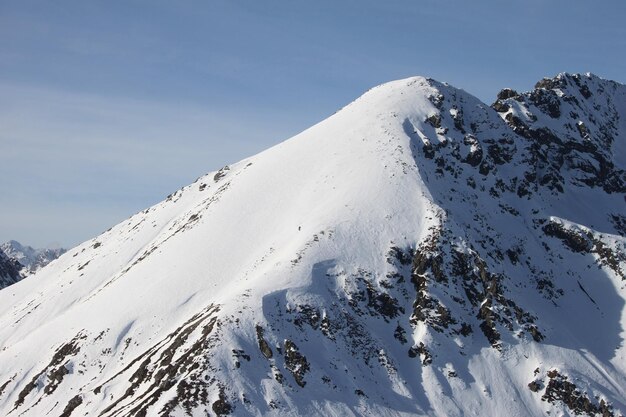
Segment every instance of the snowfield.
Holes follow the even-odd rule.
[[[0,291],[0,414],[8,416],[188,416],[224,415],[249,416],[526,416],[623,415],[626,411],[625,285],[626,281],[626,86],[588,74],[560,74],[524,94],[504,89],[491,107],[455,87],[419,76],[377,86],[323,122],[266,151],[202,177],[153,206],[71,250],[31,276]]]

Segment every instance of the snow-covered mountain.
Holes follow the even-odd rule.
[[[72,250],[34,275],[0,292],[0,413],[9,416],[152,416],[219,415],[454,416],[623,415],[626,411],[626,278],[626,86],[591,75],[563,75],[540,81],[533,91],[521,94],[504,89],[491,108],[463,90],[419,76],[378,86],[326,120],[271,149],[203,177],[159,203]]]
[[[0,247],[0,289],[4,288],[17,282],[22,278],[20,271],[23,267],[20,263],[6,255]]]
[[[9,257],[19,262],[23,267],[21,271],[22,276],[26,276],[34,273],[54,260],[66,252],[66,249],[58,248],[52,248],[36,249],[30,246],[26,246],[14,240],[11,240],[0,245],[0,249]]]

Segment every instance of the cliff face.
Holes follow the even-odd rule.
[[[0,289],[1,289],[17,282],[21,279],[20,271],[23,266],[13,259],[9,258],[1,249],[0,251]]]
[[[540,82],[531,93],[503,90],[491,107],[457,88],[418,76],[374,88],[325,121],[260,154],[207,175],[68,253],[36,275],[0,292],[0,408],[5,414],[122,415],[472,415],[619,415],[626,411],[626,351],[624,347],[626,251],[625,231],[626,87],[594,76],[563,74]]]

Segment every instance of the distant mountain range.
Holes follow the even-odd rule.
[[[0,249],[0,289],[4,288],[17,282],[23,278],[20,272],[24,267],[16,260],[9,257]]]
[[[415,77],[377,86],[321,123],[259,154],[206,175],[167,198],[75,248],[31,277],[0,291],[0,414],[8,416],[363,416],[624,416],[626,405],[626,86],[589,74],[563,74],[542,80],[528,93],[504,89],[490,106],[464,91],[429,78]]]
[[[61,248],[51,249],[35,249],[29,246],[25,246],[14,240],[0,244],[0,269],[5,272],[0,272],[0,289],[12,284],[27,276],[36,272],[40,269],[66,252],[66,250]]]

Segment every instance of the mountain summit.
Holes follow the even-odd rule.
[[[5,416],[78,415],[124,416],[265,415],[285,416],[340,415],[344,416],[579,415],[618,416],[626,412],[625,282],[626,270],[626,86],[588,74],[564,74],[540,81],[532,92],[501,91],[492,107],[452,86],[419,76],[377,86],[323,122],[262,153],[209,174],[64,255],[32,277],[0,291],[0,409]]]

